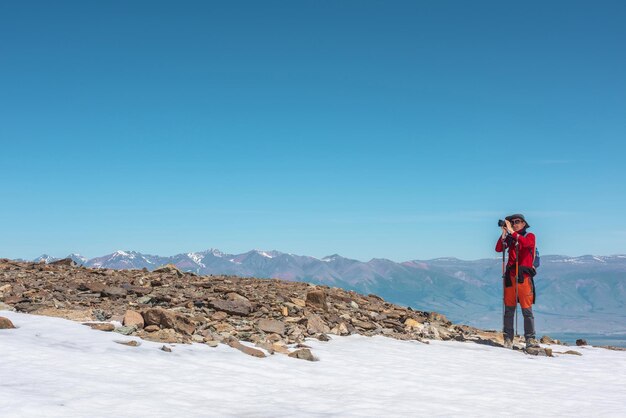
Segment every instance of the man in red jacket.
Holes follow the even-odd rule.
[[[532,308],[535,296],[533,278],[535,271],[533,265],[535,254],[535,234],[525,232],[530,227],[522,214],[515,214],[505,218],[505,224],[502,228],[502,234],[496,244],[496,252],[502,252],[508,248],[508,260],[503,278],[504,292],[504,303],[505,307],[503,321],[504,345],[508,348],[512,347],[514,335],[514,320],[517,302],[521,306],[524,322],[524,334],[527,348],[539,346],[535,338],[534,319]]]

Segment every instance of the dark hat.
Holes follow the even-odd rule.
[[[529,228],[530,226],[526,220],[525,219],[523,214],[512,214],[514,215],[507,216],[505,219],[509,221],[513,220],[514,219],[519,219],[523,220],[526,224],[526,228]]]

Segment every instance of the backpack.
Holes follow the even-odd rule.
[[[539,251],[535,245],[533,259],[533,266],[535,269],[539,267],[540,265],[540,256]]]

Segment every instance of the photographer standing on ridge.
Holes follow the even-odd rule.
[[[498,225],[502,227],[502,235],[497,241],[495,251],[502,252],[508,248],[508,260],[503,276],[503,289],[504,307],[503,322],[504,344],[505,348],[512,348],[514,336],[514,321],[518,301],[521,307],[524,319],[524,334],[526,342],[526,348],[540,347],[535,337],[534,319],[532,308],[535,298],[535,292],[533,278],[535,274],[534,264],[536,239],[534,234],[525,232],[530,227],[522,214],[515,214],[506,217],[504,221],[499,221]]]

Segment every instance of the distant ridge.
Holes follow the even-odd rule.
[[[500,328],[501,292],[501,262],[499,257],[469,261],[451,257],[444,257],[428,260],[412,260],[399,263],[383,258],[374,258],[366,262],[348,258],[333,254],[322,258],[258,249],[239,254],[228,254],[213,248],[204,251],[183,253],[171,256],[151,255],[129,250],[119,250],[107,255],[88,259],[78,254],[69,255],[77,264],[97,268],[153,270],[164,264],[175,264],[179,269],[202,275],[230,274],[246,277],[275,278],[294,281],[303,281],[379,295],[392,302],[420,309],[444,313],[453,320],[484,328]],[[538,328],[551,332],[626,332],[626,255],[599,256],[589,255],[574,257],[559,255],[543,255],[536,283],[538,298],[536,305]],[[48,262],[58,259],[45,254],[34,260]]]

